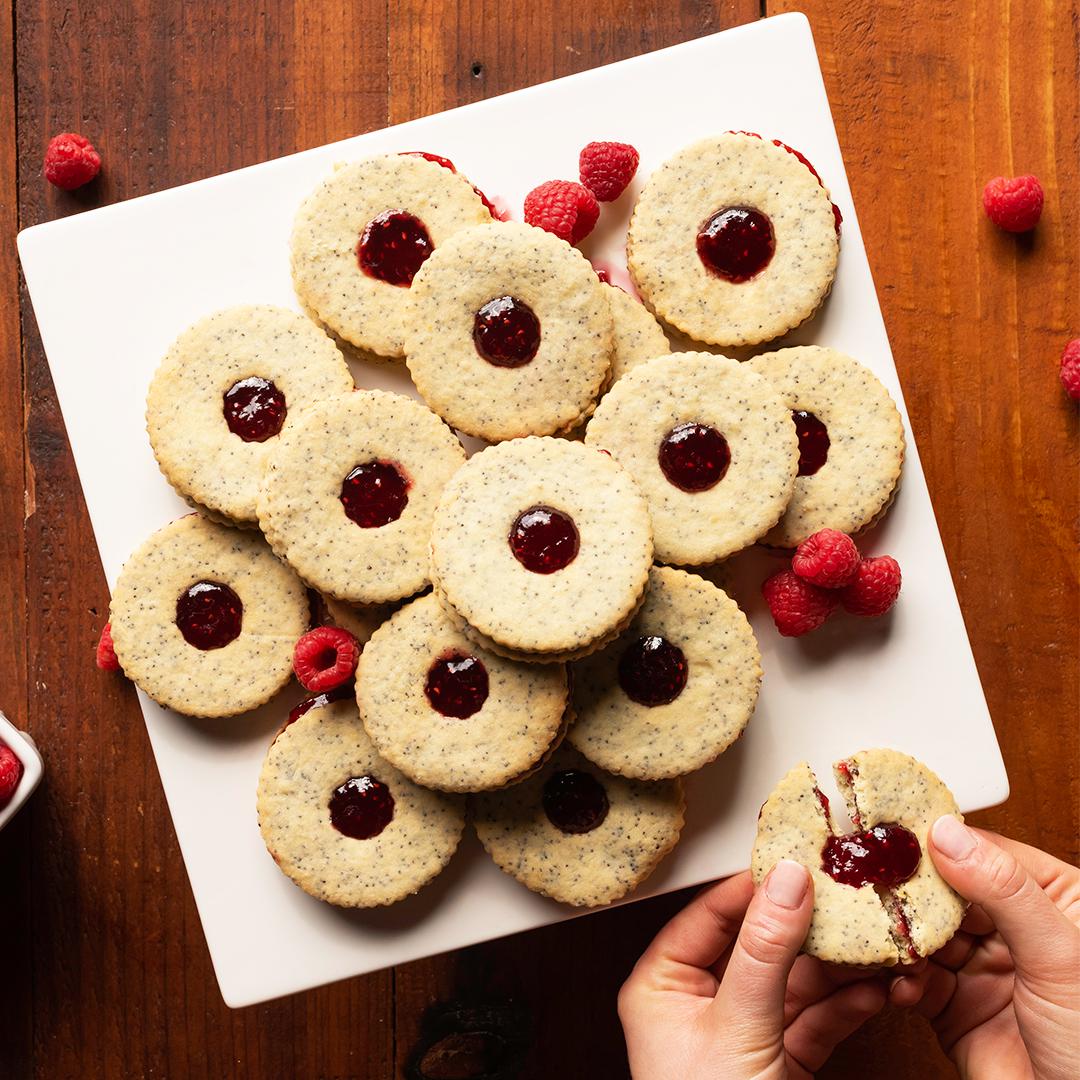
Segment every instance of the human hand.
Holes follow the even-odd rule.
[[[968,828],[951,816],[937,820],[930,833],[930,855],[943,878],[973,905],[955,937],[932,957],[924,971],[895,979],[889,998],[896,1005],[913,1006],[931,1021],[944,1050],[951,1056],[962,1077],[972,1080],[991,1078],[1070,1078],[1080,1077],[1080,870],[1033,848],[981,830]]]
[[[883,1007],[887,992],[880,978],[855,969],[834,968],[799,952],[810,923],[814,892],[809,874],[800,864],[785,860],[777,864],[756,893],[746,872],[703,891],[664,927],[640,959],[618,996],[633,1080],[733,1080],[807,1078],[823,1065],[837,1044]]]

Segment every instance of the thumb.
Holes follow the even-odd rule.
[[[791,860],[781,860],[770,872],[750,903],[713,1006],[729,1030],[738,1029],[750,1044],[748,1050],[783,1049],[784,1005],[788,976],[808,932],[813,908],[812,880],[805,867]]]

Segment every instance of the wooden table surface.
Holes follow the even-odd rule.
[[[390,1078],[403,1074],[417,1046],[461,1025],[497,1026],[521,1054],[504,1076],[614,1079],[627,1075],[613,995],[642,946],[685,897],[662,898],[235,1012],[222,1005],[132,687],[95,671],[91,653],[108,605],[107,591],[30,305],[20,281],[13,242],[15,229],[349,136],[668,45],[797,6],[811,18],[870,258],[940,526],[1013,787],[1010,802],[976,819],[1075,862],[1077,830],[1077,412],[1056,381],[1063,342],[1080,333],[1078,63],[1075,0],[837,0],[595,1],[369,1],[103,0],[95,4],[16,0],[0,22],[0,503],[0,705],[37,739],[48,761],[44,786],[0,839],[0,956],[0,1075],[13,1078],[116,1077]],[[841,1047],[822,1075],[931,1078],[952,1075],[923,1021],[888,1011]],[[1019,238],[995,231],[983,217],[978,195],[987,177],[1031,171],[1043,178],[1048,202],[1036,234]],[[105,174],[84,192],[64,195],[41,179],[45,142],[59,130],[84,131],[104,153]],[[86,354],[108,381],[108,342],[91,341]]]

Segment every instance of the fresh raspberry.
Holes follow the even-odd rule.
[[[982,196],[984,210],[993,223],[1004,230],[1016,233],[1029,231],[1036,226],[1040,218],[1044,201],[1044,193],[1040,181],[1032,174],[1013,178],[997,177],[989,181],[984,188]]]
[[[860,562],[854,580],[838,594],[844,607],[849,613],[860,616],[879,616],[888,611],[895,603],[901,587],[901,572],[897,561],[890,556],[867,557]]]
[[[96,666],[103,671],[115,671],[120,670],[120,665],[116,655],[111,634],[111,623],[106,623],[103,628],[96,649]]]
[[[854,578],[860,562],[860,555],[852,539],[843,532],[827,528],[819,531],[802,542],[798,547],[792,559],[792,569],[802,579],[820,587],[834,589],[844,587]]]
[[[64,190],[73,190],[89,182],[97,176],[101,168],[101,157],[87,138],[77,133],[61,133],[51,139],[46,150],[44,162],[44,174],[47,181]]]
[[[1069,396],[1074,400],[1080,400],[1080,338],[1071,340],[1067,343],[1062,353],[1060,369],[1060,379]]]
[[[593,194],[583,185],[569,181],[553,180],[544,183],[533,189],[526,197],[524,204],[524,216],[527,223],[550,232],[572,244],[577,244],[591,232],[599,217],[599,205]]]
[[[5,743],[0,740],[0,810],[8,804],[15,793],[23,774],[23,765],[21,761],[11,748]]]
[[[780,634],[788,637],[799,636],[815,629],[824,623],[838,603],[837,594],[807,582],[790,570],[782,570],[771,576],[762,584],[762,592]]]
[[[610,202],[616,200],[625,190],[636,174],[639,162],[639,153],[632,145],[616,142],[593,141],[584,147],[579,156],[579,172],[581,183],[591,191],[600,202]]]
[[[341,685],[353,676],[357,667],[360,652],[358,644],[352,634],[342,628],[330,626],[319,626],[301,636],[294,649],[293,666],[297,678],[307,690],[317,693],[329,691]]]

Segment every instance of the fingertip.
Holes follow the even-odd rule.
[[[810,874],[802,864],[788,859],[782,859],[775,865],[766,878],[764,885],[765,894],[772,903],[787,910],[798,910],[806,900],[811,888]]]
[[[929,835],[931,843],[932,853],[936,852],[952,863],[962,862],[969,857],[978,845],[978,836],[956,816],[951,814],[939,817],[933,824]]]
[[[898,1007],[906,1008],[917,1004],[921,999],[923,992],[923,987],[917,979],[907,976],[900,976],[892,980],[888,992],[888,999],[890,1003]]]

